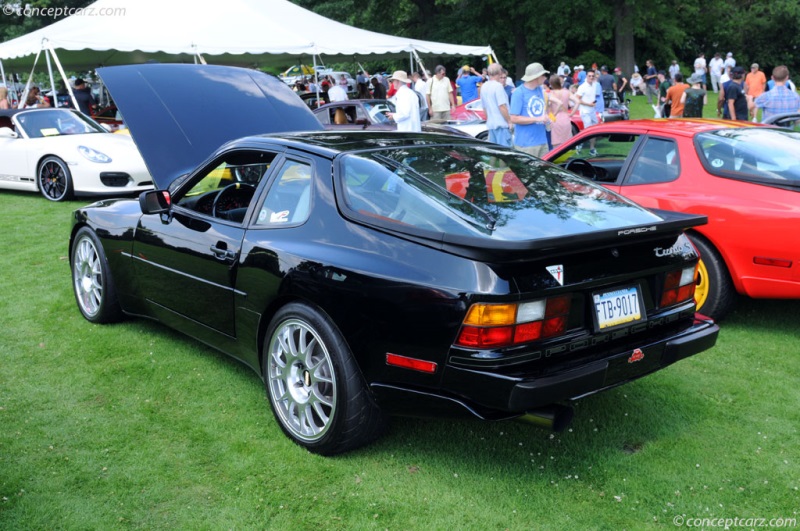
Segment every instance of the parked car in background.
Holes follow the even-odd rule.
[[[0,188],[38,192],[51,201],[66,200],[76,196],[132,194],[153,188],[153,182],[138,151],[130,137],[111,134],[95,122],[78,111],[65,109],[45,108],[41,109],[7,110],[0,111]]]
[[[79,311],[92,323],[112,322],[127,314],[153,318],[240,360],[262,377],[276,421],[289,438],[311,451],[328,455],[355,449],[382,434],[389,413],[421,415],[464,414],[494,421],[527,415],[558,429],[569,420],[568,401],[634,380],[714,346],[719,328],[710,320],[695,316],[694,277],[698,256],[682,231],[705,221],[702,216],[648,211],[596,184],[526,154],[472,139],[417,133],[327,131],[281,81],[249,70],[206,65],[151,65],[99,68],[159,185],[136,200],[108,200],[75,210],[69,250],[73,287]],[[222,108],[202,106],[211,93],[228,103]]]
[[[737,293],[756,298],[800,298],[800,133],[743,122],[671,119],[620,121],[593,126],[544,158],[584,176],[647,207],[708,215],[709,224],[690,228],[689,236],[701,255],[696,295],[699,312],[717,318],[723,317],[733,305]],[[596,156],[588,154],[592,144],[597,151]]]
[[[327,130],[397,131],[397,124],[386,114],[395,112],[394,103],[388,100],[374,99],[376,100],[351,100],[340,102],[333,102],[313,110],[315,115]],[[473,136],[460,130],[456,127],[436,122],[421,122],[423,132],[440,133],[462,136]]]

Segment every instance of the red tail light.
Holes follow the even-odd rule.
[[[696,276],[697,266],[695,266],[668,272],[665,278],[663,292],[660,305],[662,308],[678,304],[693,299],[696,285]]]
[[[566,332],[571,303],[571,295],[557,297],[516,304],[494,304],[476,303],[471,306],[464,321],[455,345],[473,348],[497,348],[516,345],[561,335]]]

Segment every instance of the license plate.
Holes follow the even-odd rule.
[[[607,292],[601,292],[593,294],[597,320],[598,330],[603,330],[643,320],[643,309],[642,299],[636,285]]]

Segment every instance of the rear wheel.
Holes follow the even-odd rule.
[[[284,433],[296,443],[317,454],[331,455],[352,450],[377,438],[385,427],[385,417],[371,397],[359,369],[349,348],[335,325],[320,311],[302,303],[290,303],[281,309],[274,317],[266,334],[262,367],[265,384],[273,413]]]
[[[71,199],[73,195],[73,184],[71,174],[67,165],[60,157],[50,156],[44,159],[39,167],[37,178],[37,183],[40,191],[45,198],[52,201],[61,201]]]
[[[73,245],[71,259],[71,264],[74,292],[79,309],[86,319],[95,323],[107,323],[121,320],[122,312],[117,297],[109,266],[101,244],[95,233],[87,227],[83,227],[77,232]]]
[[[695,293],[695,299],[698,312],[718,320],[724,317],[730,310],[735,302],[736,296],[735,288],[723,259],[712,245],[703,238],[697,235],[690,235],[691,240],[699,252],[701,258],[698,269]]]

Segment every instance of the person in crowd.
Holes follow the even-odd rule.
[[[639,72],[634,72],[631,77],[630,82],[630,86],[632,91],[632,95],[636,96],[638,91],[639,94],[644,94],[644,80]]]
[[[605,110],[605,101],[604,90],[602,86],[599,82],[601,75],[601,70],[594,70],[595,76],[595,82],[594,84],[597,97],[596,102],[595,112],[602,116]]]
[[[587,74],[583,65],[580,65],[576,68],[578,68],[577,77],[577,81],[576,81],[579,85],[584,83],[586,79]]]
[[[412,75],[412,87],[414,91],[421,95],[420,104],[420,108],[421,118],[423,121],[428,119],[429,115],[429,111],[427,103],[427,96],[426,98],[427,86],[426,82],[423,78],[423,75],[419,72],[415,71]]]
[[[753,63],[751,66],[750,72],[746,75],[744,83],[744,90],[746,95],[753,99],[756,98],[765,92],[767,82],[765,74],[759,68],[758,63]]]
[[[456,80],[456,83],[460,91],[462,104],[472,101],[478,98],[479,94],[479,88],[478,88],[483,81],[483,79],[474,68],[468,65],[464,65],[459,76]]]
[[[509,109],[509,100],[503,84],[503,75],[504,69],[500,63],[492,63],[486,71],[490,79],[481,86],[480,97],[483,108],[486,113],[486,124],[489,134],[489,141],[498,144],[509,147],[512,145],[511,136],[512,124]]]
[[[369,80],[369,75],[367,71],[361,70],[358,74],[356,78],[357,86],[357,95],[358,99],[367,99],[370,97],[369,88],[370,83]]]
[[[30,88],[23,108],[36,108],[51,107],[48,99],[40,93],[40,89],[35,85]]]
[[[503,86],[509,100],[509,103],[512,94],[515,89],[514,84],[508,74],[508,72],[504,67],[503,71],[500,81]]]
[[[341,84],[337,84],[330,87],[327,92],[330,102],[335,102],[346,101],[349,99],[346,90],[346,83],[343,87]]]
[[[376,99],[386,99],[387,96],[385,87],[383,85],[377,77],[373,77],[371,81],[373,88],[373,97]]]
[[[680,72],[680,67],[676,59],[673,59],[670,66],[668,70],[670,82],[674,83],[675,75],[676,74]]]
[[[307,78],[307,84],[308,92],[312,93],[316,93],[318,89],[315,79],[312,75],[311,77]]]
[[[687,80],[690,87],[685,90],[681,97],[681,102],[684,107],[683,116],[686,118],[703,118],[703,108],[707,101],[707,90],[702,87],[702,82],[705,76],[699,76],[696,72]]]
[[[11,108],[8,100],[8,90],[6,86],[0,84],[0,110],[5,110]]]
[[[736,66],[736,61],[734,57],[733,56],[732,52],[728,52],[724,61],[724,68],[730,73]]]
[[[544,76],[550,73],[539,63],[531,63],[526,67],[525,74],[522,78],[523,84],[513,92],[510,105],[511,120],[514,125],[514,147],[518,150],[537,157],[542,157],[548,150],[547,132],[546,127],[550,122],[546,109],[545,94],[543,88]]]
[[[597,109],[597,90],[595,86],[595,72],[587,72],[586,81],[578,87],[576,95],[579,100],[579,104],[577,108],[585,128],[598,124]],[[595,143],[595,139],[593,137],[590,141],[590,156],[596,156]],[[575,110],[574,108],[571,114],[574,114]]]
[[[645,84],[645,93],[649,105],[652,105],[654,96],[658,97],[657,86],[657,70],[652,60],[648,59],[646,62],[647,68],[644,78]]]
[[[563,61],[562,61],[559,66],[557,70],[557,74],[565,77],[570,75],[571,71],[569,66]]]
[[[78,103],[78,109],[87,116],[91,116],[92,112],[92,109],[96,104],[92,95],[92,91],[83,79],[77,78],[74,83],[72,92],[75,96],[75,99]]]
[[[579,104],[579,98],[568,89],[563,86],[562,80],[562,76],[553,74],[550,78],[551,91],[549,96],[548,109],[552,123],[551,128],[551,140],[553,149],[572,137],[571,112],[571,108]]]
[[[704,90],[706,89],[706,85],[707,63],[704,55],[705,54],[701,52],[695,60],[694,65],[694,75],[702,76],[702,81],[701,85]]]
[[[616,82],[614,76],[609,73],[607,65],[603,65],[600,69],[600,74],[597,80],[597,84],[599,84],[604,92],[609,92],[617,90]]]
[[[395,87],[396,97],[395,104],[396,112],[386,114],[396,122],[398,131],[409,132],[421,132],[419,99],[415,91],[408,86],[412,82],[408,77],[406,72],[397,70],[392,74],[388,81]]]
[[[747,98],[743,88],[745,70],[741,67],[734,67],[731,72],[731,81],[725,90],[725,104],[728,109],[728,115],[730,119],[741,120],[747,120],[749,114]]]
[[[617,87],[618,97],[621,102],[624,101],[625,92],[628,87],[629,89],[629,84],[628,80],[622,72],[621,67],[615,67],[614,72],[615,82]]]
[[[754,104],[756,108],[762,110],[762,121],[777,114],[800,111],[800,96],[786,85],[789,79],[789,69],[784,65],[774,67],[771,78],[774,83],[774,87],[760,95],[756,98]]]
[[[669,118],[671,113],[671,100],[667,98],[667,91],[672,86],[673,82],[667,79],[667,74],[662,70],[658,72],[659,86],[659,100],[658,113],[661,118]]]
[[[710,60],[708,65],[711,81],[711,83],[714,93],[719,93],[720,78],[722,75],[724,68],[724,62],[722,58],[720,53],[715,53],[714,57]]]
[[[684,92],[690,86],[683,82],[683,78],[682,74],[678,73],[675,79],[675,84],[668,89],[666,93],[666,98],[671,102],[670,118],[682,118],[684,113],[684,105],[682,97]]]
[[[348,88],[348,84],[347,79],[342,73],[337,81],[337,85],[342,86],[347,93]]]
[[[456,103],[455,94],[450,80],[446,75],[446,70],[444,66],[438,65],[434,70],[434,75],[431,79],[427,87],[427,100],[432,119],[437,120],[450,120],[450,110],[456,107]]]
[[[725,119],[729,119],[728,108],[725,99],[725,91],[731,80],[731,70],[724,66],[723,74],[720,78],[720,90],[717,101],[717,116]]]

